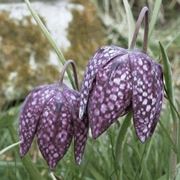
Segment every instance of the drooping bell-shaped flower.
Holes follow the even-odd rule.
[[[131,45],[131,50],[120,48],[116,46],[106,46],[99,49],[91,59],[86,70],[81,90],[80,108],[79,115],[80,119],[84,117],[84,113],[88,112],[88,117],[93,137],[96,138],[104,132],[111,124],[130,110],[132,111],[134,124],[137,135],[141,142],[143,142],[150,136],[151,136],[155,128],[160,115],[160,111],[162,106],[163,90],[163,82],[162,69],[160,65],[156,63],[153,59],[146,54],[148,33],[148,8],[144,6],[139,16]],[[133,49],[138,31],[145,15],[144,51],[135,50]]]
[[[27,153],[32,143],[33,139],[36,134],[37,137],[38,145],[41,152],[48,164],[51,169],[54,169],[60,159],[64,156],[68,149],[71,143],[72,138],[74,137],[74,149],[76,162],[79,164],[82,158],[87,138],[88,128],[88,124],[86,116],[82,121],[78,118],[79,108],[79,102],[80,96],[78,91],[70,89],[66,85],[62,83],[63,78],[67,65],[72,64],[73,68],[74,74],[76,74],[74,62],[71,60],[66,63],[62,72],[61,79],[59,83],[48,85],[40,86],[36,88],[27,96],[25,101],[22,107],[20,115],[19,129],[20,141],[20,155],[23,156]],[[77,76],[75,76],[76,83],[78,86]]]

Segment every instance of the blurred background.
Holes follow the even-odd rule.
[[[30,90],[36,86],[42,84],[51,83],[58,80],[61,66],[55,53],[31,16],[23,0],[0,0],[0,131],[1,135],[0,142],[0,150],[13,143],[17,137],[17,132],[13,132],[12,127],[17,128],[19,107]],[[115,0],[32,0],[32,6],[38,13],[66,58],[75,60],[77,64],[79,78],[82,80],[83,73],[89,59],[100,45],[114,44],[128,49],[128,34],[127,15],[124,6],[123,1]],[[76,167],[73,163],[72,153],[68,153],[65,158],[58,165],[57,175],[62,179],[83,179],[91,180],[95,179],[99,180],[104,179],[133,179],[139,170],[135,163],[141,164],[141,155],[143,154],[145,146],[140,144],[135,136],[132,127],[127,131],[125,143],[121,150],[124,154],[125,159],[114,157],[114,144],[117,140],[117,135],[121,126],[117,123],[104,135],[98,141],[89,140],[85,156],[85,160],[80,168]],[[163,0],[158,15],[156,24],[150,39],[148,53],[155,59],[161,63],[159,45],[159,40],[166,47],[171,64],[173,75],[174,90],[176,99],[179,100],[180,94],[180,0]],[[144,175],[144,171],[138,174],[137,179],[155,179],[166,178],[170,168],[168,164],[163,164],[163,161],[169,161],[172,145],[168,140],[167,135],[172,132],[170,121],[169,108],[165,106],[162,114],[163,126],[167,131],[157,128],[156,135],[152,137],[151,149],[146,160],[149,164]],[[0,179],[6,180],[23,179],[31,179],[27,170],[23,165],[16,151],[13,150],[0,156]],[[45,179],[50,179],[47,167],[34,142],[33,147],[30,152],[30,157],[41,175]],[[155,1],[151,0],[128,0],[135,20],[136,20],[140,10],[145,4],[149,7],[151,15],[155,6]],[[142,41],[143,31],[141,28],[137,43],[137,47],[142,48]],[[153,155],[152,150],[158,148],[157,152]],[[14,140],[11,135],[13,134]]]

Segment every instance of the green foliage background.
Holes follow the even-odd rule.
[[[84,159],[80,166],[74,165],[73,148],[70,149],[63,159],[59,163],[55,173],[58,179],[71,180],[159,180],[180,179],[180,118],[179,114],[180,108],[180,35],[178,27],[180,27],[180,6],[178,1],[170,1],[165,0],[147,1],[128,1],[131,8],[129,10],[126,1],[106,0],[107,1],[95,0],[90,1],[76,0],[73,3],[82,3],[85,7],[84,13],[74,12],[74,20],[70,23],[69,34],[69,38],[72,43],[71,47],[65,54],[66,59],[75,59],[80,69],[84,68],[89,58],[93,53],[96,48],[102,45],[111,43],[128,48],[128,40],[131,30],[128,34],[128,29],[133,30],[133,23],[134,21],[131,15],[136,19],[141,7],[148,3],[151,15],[151,19],[150,28],[153,32],[149,38],[149,46],[148,53],[156,60],[163,65],[165,86],[167,99],[165,98],[160,120],[153,136],[145,144],[141,144],[136,137],[130,114],[123,118],[119,118],[119,121],[111,126],[106,133],[96,140],[89,138],[86,148]],[[38,84],[51,82],[57,78],[58,72],[54,67],[50,68],[48,64],[48,53],[51,47],[37,26],[33,25],[29,17],[20,22],[13,22],[6,13],[0,15],[0,36],[3,37],[3,44],[1,41],[0,56],[1,69],[0,72],[2,78],[0,79],[1,95],[3,97],[5,93],[4,85],[7,81],[5,74],[10,72],[15,68],[18,72],[20,79],[13,80],[15,91],[15,100],[23,99],[28,91]],[[0,176],[2,180],[26,180],[53,179],[50,175],[47,165],[40,154],[35,142],[27,156],[21,160],[18,153],[18,147],[15,147],[4,153],[0,153]],[[18,141],[17,133],[18,125],[18,116],[21,103],[17,101],[9,105],[8,98],[6,98],[0,102],[1,109],[0,116],[0,150]],[[28,64],[29,57],[32,50],[34,52],[36,61],[39,63],[38,69],[33,74]],[[141,48],[142,44],[141,39],[144,31],[140,31],[137,47]],[[132,20],[132,22],[128,27],[127,17]],[[78,76],[82,77],[82,69]],[[156,22],[153,26],[153,21]]]

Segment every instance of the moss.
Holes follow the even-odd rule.
[[[105,34],[104,29],[96,13],[96,10],[93,4],[89,1],[78,0],[74,0],[73,3],[79,3],[83,5],[85,10],[81,11],[73,10],[73,20],[70,24],[68,33],[69,33],[68,37],[71,43],[71,46],[65,54],[66,59],[74,59],[81,70],[84,69],[86,64],[87,64],[88,60],[99,47],[106,44],[105,38]]]
[[[0,67],[1,65],[0,74],[0,87],[1,91],[0,96],[0,109],[8,102],[17,99],[21,99],[26,95],[29,90],[38,85],[44,83],[48,83],[53,81],[58,77],[58,73],[57,69],[53,66],[49,64],[49,58],[50,46],[45,38],[42,34],[37,26],[33,24],[30,17],[25,17],[22,21],[10,19],[8,12],[2,12],[0,15]],[[30,66],[30,61],[32,54],[36,65],[36,69]]]

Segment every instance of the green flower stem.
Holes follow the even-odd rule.
[[[49,32],[43,23],[38,15],[33,9],[29,1],[30,0],[25,0],[25,4],[26,3],[28,8],[31,13],[31,14],[38,25],[45,36],[49,42],[56,53],[61,63],[64,65],[65,61],[66,62],[65,58],[63,54],[60,50],[55,42],[51,36]],[[67,68],[67,74],[71,84],[74,89],[78,89],[77,88],[74,82],[70,71]]]
[[[77,90],[79,90],[78,80],[77,73],[76,68],[77,70],[75,62],[72,60],[67,60],[69,61],[65,61],[67,62],[65,63],[61,72],[61,76],[59,81],[60,85],[63,84],[64,74],[70,64],[71,64],[73,72],[74,78],[74,79],[76,86]]]
[[[130,45],[130,49],[133,49],[135,45],[138,33],[142,23],[142,22],[144,18],[144,36],[143,41],[144,39],[143,46],[143,51],[146,53],[147,52],[148,38],[149,23],[148,20],[148,11],[149,11],[147,7],[143,7],[139,15],[138,19],[136,23],[135,29],[132,40]]]

